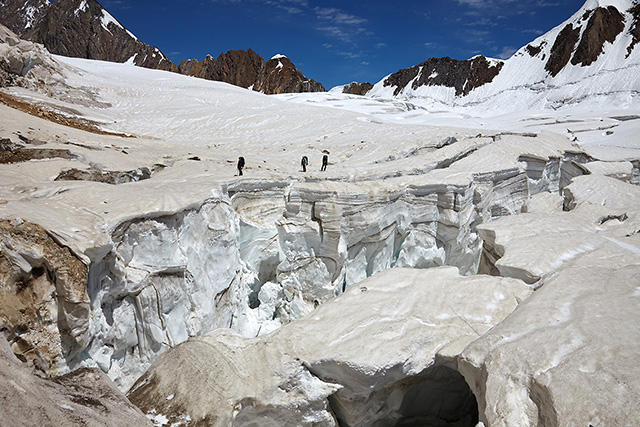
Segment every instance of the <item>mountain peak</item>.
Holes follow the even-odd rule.
[[[508,103],[513,101],[509,94],[517,93],[518,104],[525,108],[530,108],[535,105],[541,108],[557,108],[597,97],[615,96],[623,102],[633,99],[637,90],[637,76],[640,71],[640,5],[640,0],[587,0],[580,9],[564,22],[520,49],[506,61],[490,59],[480,56],[464,61],[454,60],[450,58],[432,58],[413,67],[393,73],[376,84],[367,94],[373,97],[397,97],[437,108],[453,104],[470,107],[481,104],[488,109],[501,109],[500,100]]]
[[[622,12],[626,11],[639,3],[637,0],[587,0],[581,9],[582,10],[591,10],[599,8],[606,8],[612,6]]]

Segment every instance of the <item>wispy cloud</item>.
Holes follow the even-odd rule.
[[[505,46],[501,52],[497,55],[499,59],[507,59],[511,57],[518,49],[514,47],[510,46]]]
[[[358,36],[367,35],[371,35],[371,32],[365,27],[368,22],[365,18],[351,14],[337,8],[333,8],[315,7],[314,12],[318,23],[316,28],[328,37],[337,39],[343,42],[354,44]]]
[[[338,39],[343,42],[350,43],[355,43],[355,38],[356,36],[368,33],[368,31],[364,28],[346,28],[342,26],[318,26],[317,29],[328,37]]]
[[[485,18],[480,18],[476,20],[464,22],[463,25],[466,26],[477,26],[490,27],[494,27],[498,25],[496,24],[495,20],[484,17]]]
[[[321,20],[325,21],[330,22],[337,25],[362,25],[368,21],[364,18],[353,15],[336,8],[326,8],[316,7],[315,10],[316,16]]]
[[[103,0],[102,4],[106,10],[126,10],[131,8],[131,5],[129,1],[117,0]]]
[[[304,13],[308,5],[307,1],[303,0],[265,0],[265,4],[275,7],[282,10],[291,15],[295,15]]]

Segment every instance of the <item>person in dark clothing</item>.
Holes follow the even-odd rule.
[[[243,174],[243,169],[245,165],[245,161],[244,157],[240,156],[238,159],[237,167],[239,175],[242,176]]]
[[[306,172],[306,167],[308,164],[308,160],[307,156],[303,156],[301,160],[302,171],[305,172]]]
[[[326,168],[328,164],[328,155],[326,154],[324,154],[322,158],[322,162],[321,171],[326,171]]]

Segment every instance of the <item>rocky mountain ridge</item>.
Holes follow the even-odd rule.
[[[2,0],[0,4],[0,21],[23,39],[42,44],[52,53],[66,56],[117,62],[129,62],[141,67],[164,70],[232,84],[269,94],[293,92],[310,92],[327,90],[319,83],[306,77],[287,58],[273,62],[267,61],[253,51],[232,50],[221,54],[217,60],[208,55],[202,62],[192,59],[176,65],[157,48],[143,43],[122,25],[95,0],[61,0],[51,3],[47,0]]]
[[[326,91],[323,85],[312,79],[307,79],[288,58],[282,55],[277,55],[267,61],[251,49],[246,50],[232,50],[221,53],[216,60],[209,54],[202,62],[194,59],[182,61],[177,68],[181,74],[189,75],[215,81],[221,81],[268,94],[294,93],[305,92],[322,92]]]
[[[502,61],[488,59],[483,56],[478,56],[468,60],[456,60],[448,57],[440,58],[431,58],[413,67],[401,70],[388,76],[384,82],[384,86],[390,86],[395,87],[394,93],[395,97],[405,88],[410,87],[414,90],[422,86],[443,86],[455,89],[456,96],[467,95],[474,89],[492,81],[499,73],[503,65]]]
[[[505,93],[525,89],[529,92],[527,108],[536,105],[557,107],[565,103],[575,102],[591,92],[600,93],[630,92],[631,83],[625,88],[620,86],[620,79],[612,79],[604,76],[620,68],[639,67],[640,61],[636,46],[640,38],[640,4],[635,0],[588,0],[581,9],[563,23],[520,49],[508,60],[490,59],[480,56],[465,60],[457,60],[449,58],[431,58],[415,66],[392,73],[377,83],[364,94],[373,97],[385,97],[421,101],[430,105],[443,105],[470,106],[493,99],[492,104]],[[552,90],[569,85],[577,87],[582,94],[577,96],[573,88],[571,96],[562,95],[540,98],[542,86]],[[343,93],[352,93],[352,84],[342,87]],[[550,98],[557,98],[550,104]]]
[[[177,71],[177,67],[158,49],[140,41],[111,15],[96,0],[60,0],[53,3],[42,0],[30,0],[26,2],[17,0],[4,0],[0,5],[0,20],[20,37],[43,45],[52,53],[66,56],[117,62],[131,62],[136,65],[148,68],[172,71]]]

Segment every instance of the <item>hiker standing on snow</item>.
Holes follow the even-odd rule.
[[[328,154],[324,154],[322,158],[322,162],[321,171],[326,171],[326,168],[328,164]]]
[[[307,156],[303,156],[301,160],[302,171],[305,172],[306,172],[306,167],[308,164],[308,160]]]
[[[245,161],[244,157],[240,156],[238,159],[237,167],[239,175],[242,176],[243,174],[242,168],[243,169],[245,165]]]

